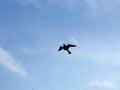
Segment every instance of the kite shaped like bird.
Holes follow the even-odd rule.
[[[71,53],[69,50],[70,47],[76,47],[76,45],[68,44],[67,45],[63,44],[63,46],[60,46],[58,50],[59,51],[63,50],[62,49],[68,52],[68,54],[72,54]]]

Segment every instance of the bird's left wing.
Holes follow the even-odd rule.
[[[58,50],[59,51],[63,49],[63,47],[61,45]]]

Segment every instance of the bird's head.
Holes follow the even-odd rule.
[[[63,46],[66,46],[64,43]]]

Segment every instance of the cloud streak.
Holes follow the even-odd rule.
[[[19,0],[23,3],[28,4],[32,4],[36,5],[38,2],[39,1],[41,0]]]
[[[119,47],[116,51],[116,46],[114,49],[110,48],[105,48],[101,46],[101,48],[99,47],[97,47],[93,45],[95,47],[93,48],[89,47],[91,46],[86,46],[86,49],[85,47],[81,47],[80,50],[79,48],[77,52],[76,50],[76,54],[81,57],[85,58],[92,61],[92,62],[99,63],[107,63],[115,65],[120,65],[120,54]]]
[[[115,1],[111,0],[107,1],[103,0],[49,0],[50,2],[57,5],[58,6],[64,7],[68,7],[70,9],[82,8],[80,7],[85,8],[86,8],[90,10],[99,10],[110,11],[115,8],[118,8],[119,4],[120,6],[120,1],[118,0],[113,0]]]
[[[63,7],[67,8],[71,10],[77,9],[81,4],[81,0],[49,0],[50,3],[55,5],[59,7]]]
[[[22,65],[15,60],[10,54],[11,53],[9,53],[3,49],[1,47],[0,50],[0,65],[1,65],[7,68],[11,71],[20,75],[20,76],[27,77],[28,77],[28,75],[26,71],[22,66]]]
[[[107,1],[109,0],[15,0],[20,3],[21,3],[21,4],[26,6],[27,5],[31,5],[38,8],[44,8],[51,5],[62,8],[67,8],[68,10],[81,12],[82,11],[90,13],[96,13],[100,14],[101,13],[102,15],[102,12],[110,12],[108,13],[114,12],[118,10],[119,10],[120,2],[119,0],[113,0],[115,1],[111,0]]]
[[[112,82],[106,81],[92,81],[88,83],[88,87],[101,88],[116,88],[116,84]]]
[[[69,41],[74,44],[79,45],[80,44],[78,40],[74,38],[71,38]]]

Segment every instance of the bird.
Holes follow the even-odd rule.
[[[70,52],[69,49],[71,47],[76,47],[76,45],[70,44],[65,45],[67,44],[63,44],[63,46],[59,46],[58,52],[59,51],[64,50],[68,52],[68,54],[71,54],[71,50]]]

